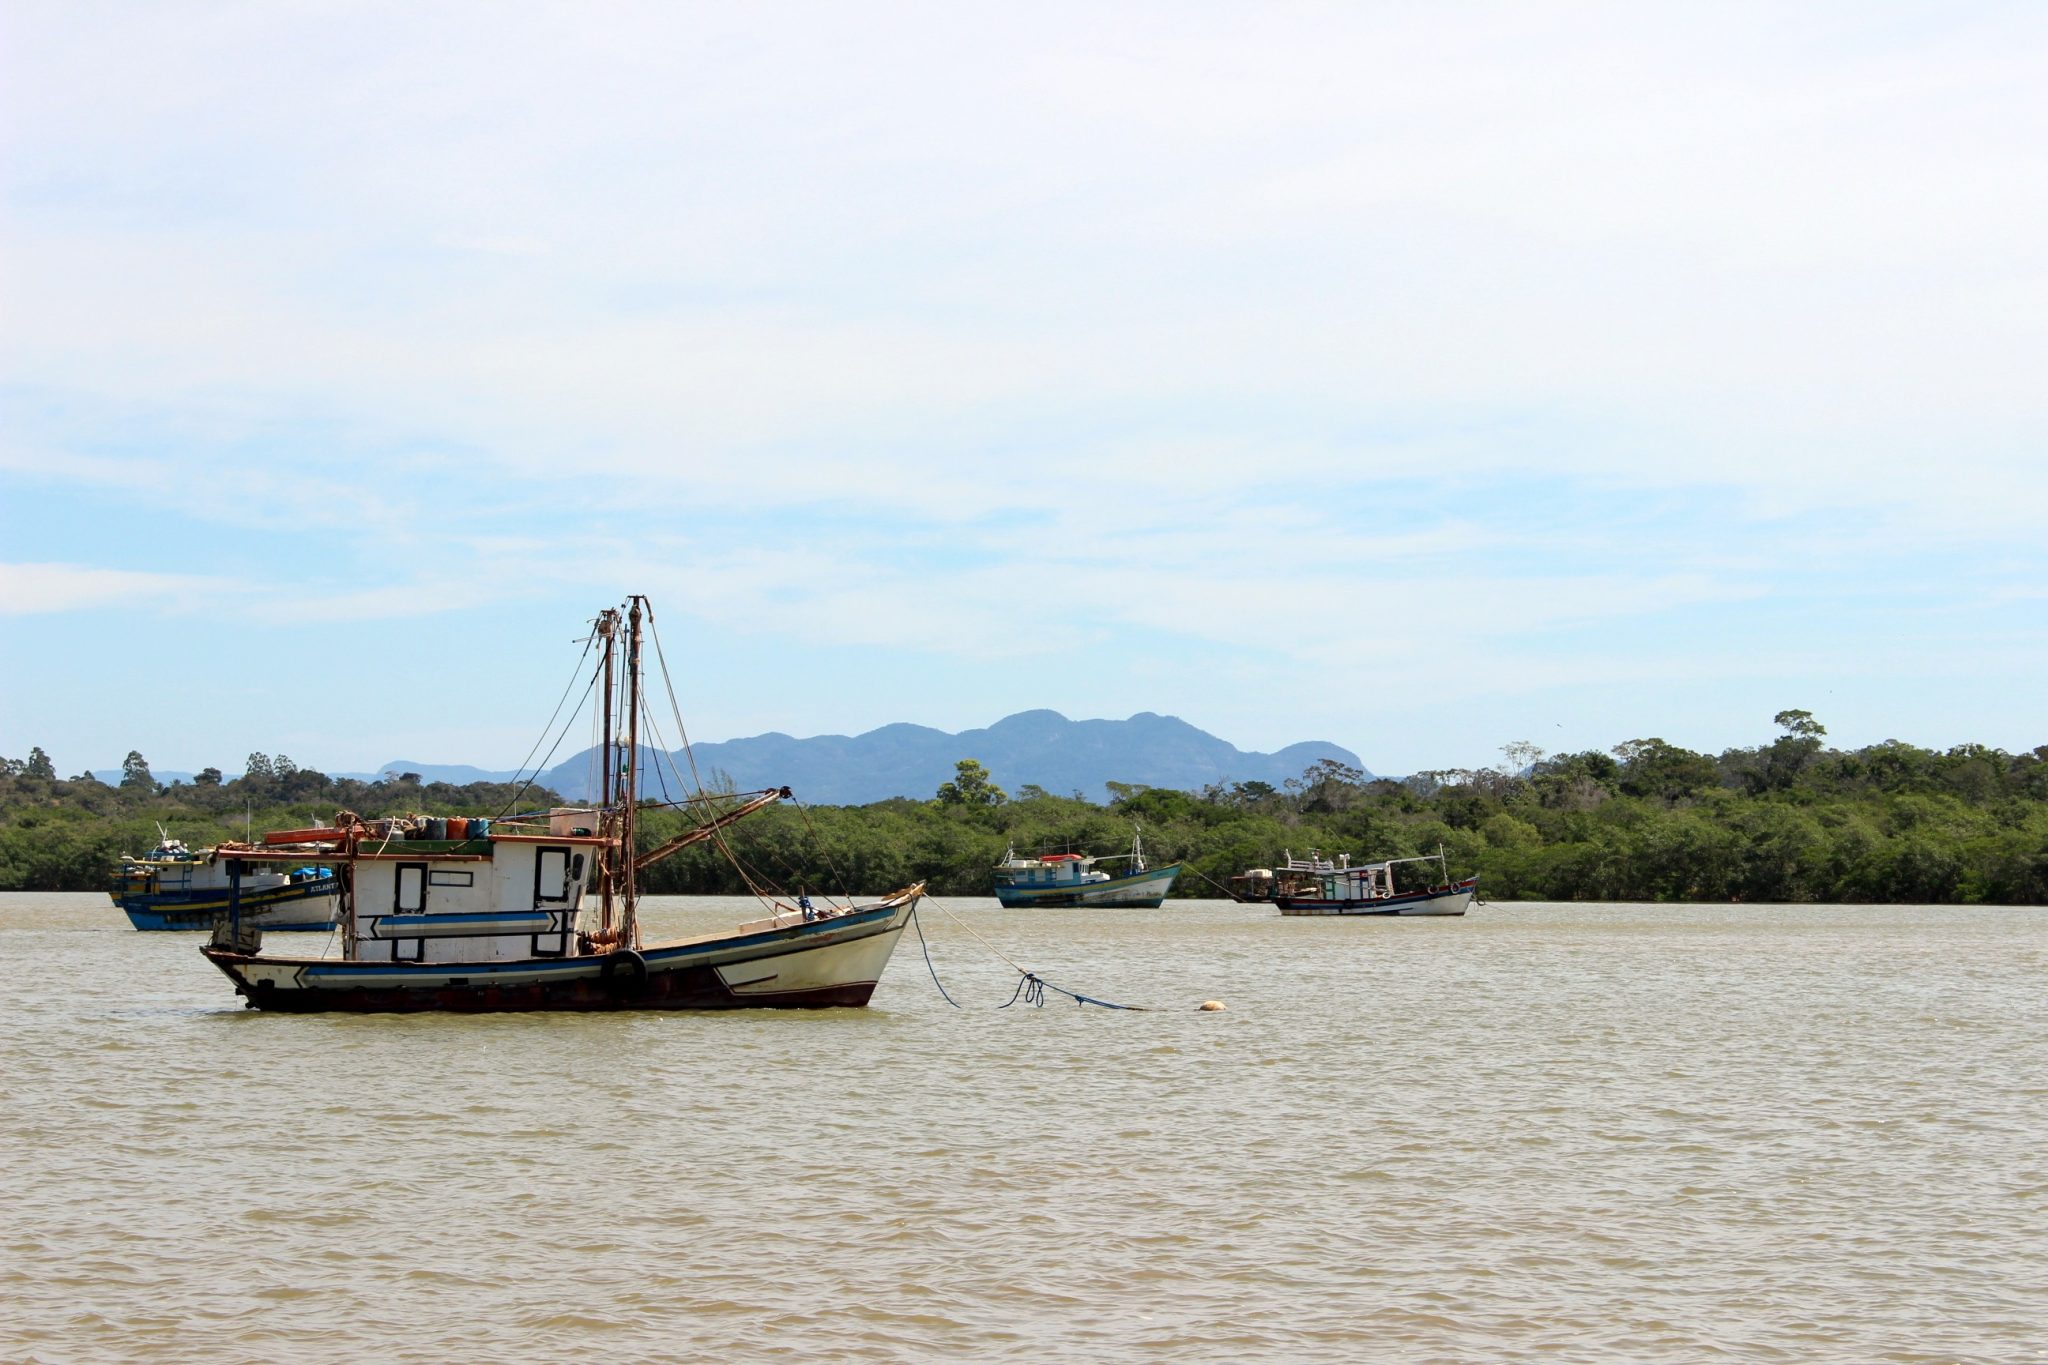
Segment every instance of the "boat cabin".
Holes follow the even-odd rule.
[[[594,810],[550,811],[546,827],[482,821],[378,821],[379,832],[359,836],[345,860],[352,874],[344,904],[345,956],[352,960],[414,963],[489,962],[577,956],[580,936],[595,927],[585,905],[607,839],[595,833],[600,817]],[[270,859],[303,861],[304,849],[237,849],[237,858],[255,867]],[[312,830],[268,837],[295,841],[333,831]]]
[[[1336,868],[1325,871],[1321,877],[1321,894],[1325,899],[1351,901],[1385,900],[1400,894],[1395,885],[1395,867],[1402,864],[1443,864],[1442,854],[1390,859],[1351,867],[1348,857],[1343,857]],[[1447,868],[1434,883],[1449,884]],[[1411,878],[1410,891],[1415,890]]]
[[[180,840],[167,839],[144,856],[123,855],[113,890],[114,898],[174,897],[225,893],[229,887],[232,871],[229,858],[215,857],[211,849],[193,852]],[[244,893],[266,890],[327,875],[325,868],[294,867],[266,864],[246,864],[240,869]],[[295,864],[306,861],[303,852],[294,854],[288,861]]]
[[[1094,858],[1071,853],[1042,854],[1036,857],[1018,857],[1013,848],[1008,850],[997,871],[998,884],[1016,887],[1058,887],[1110,881],[1110,873],[1093,870]]]

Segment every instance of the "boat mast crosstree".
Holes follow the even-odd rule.
[[[923,891],[922,882],[869,903],[788,904],[764,894],[767,916],[723,933],[651,945],[642,942],[638,912],[640,871],[791,795],[787,788],[656,804],[638,799],[644,636],[653,619],[643,596],[596,619],[597,677],[603,689],[600,804],[589,808],[556,808],[532,817],[459,822],[463,837],[412,820],[365,820],[344,811],[332,829],[293,831],[221,850],[231,869],[315,858],[338,872],[344,932],[340,957],[288,957],[263,953],[261,931],[240,913],[239,887],[231,881],[228,914],[204,952],[252,1007],[284,1011],[508,1011],[860,1006],[867,1003]],[[638,815],[651,804],[681,807],[699,816],[693,827],[649,850],[638,850]]]

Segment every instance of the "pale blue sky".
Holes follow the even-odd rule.
[[[339,771],[401,758],[509,767],[548,717],[589,614],[633,590],[654,595],[696,737],[857,732],[900,719],[958,730],[1041,705],[1079,718],[1169,712],[1251,749],[1327,738],[1385,772],[1492,762],[1508,740],[1576,750],[1653,734],[1707,750],[1768,739],[1775,710],[1811,708],[1840,743],[2047,743],[2048,571],[2048,11],[2033,5],[114,5],[13,3],[0,22],[0,755],[42,744],[67,774],[140,748],[159,769],[232,768],[252,749]]]

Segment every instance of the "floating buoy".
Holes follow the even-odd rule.
[[[1199,1007],[1200,1012],[1219,1012],[1227,1010],[1227,1005],[1219,1000],[1209,1000],[1202,1003]]]

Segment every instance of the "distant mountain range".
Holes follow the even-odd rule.
[[[928,798],[954,774],[957,761],[977,758],[1013,797],[1026,784],[1101,802],[1111,781],[1193,791],[1215,782],[1263,781],[1277,786],[1325,758],[1363,768],[1357,754],[1334,744],[1311,740],[1268,754],[1242,750],[1175,717],[1143,712],[1124,720],[1071,720],[1051,710],[1032,710],[1007,717],[986,728],[953,733],[906,723],[893,724],[853,737],[833,735],[799,739],[778,732],[694,746],[697,768],[708,783],[714,770],[728,775],[740,790],[788,785],[802,799],[813,804],[858,805],[898,797]],[[331,776],[372,780],[384,774],[415,772],[425,781],[458,784],[512,781],[518,772],[398,760],[373,773],[336,773]],[[593,751],[586,750],[541,774],[540,783],[574,801],[592,797]],[[667,771],[667,760],[645,749],[641,761],[650,773],[643,791],[663,790],[650,774]],[[190,773],[154,772],[157,781],[190,780]],[[95,772],[104,782],[119,784],[120,769]],[[687,781],[689,764],[680,751],[673,758]]]
[[[1358,755],[1332,743],[1313,741],[1293,744],[1275,753],[1246,752],[1177,718],[1144,712],[1123,720],[1071,720],[1049,709],[1012,714],[989,727],[955,734],[902,722],[854,736],[821,736],[799,739],[779,732],[694,746],[697,769],[708,782],[714,770],[727,774],[740,790],[789,785],[801,799],[815,804],[860,805],[896,797],[927,798],[953,776],[958,760],[971,757],[985,764],[995,782],[1014,795],[1027,784],[1055,793],[1104,800],[1110,780],[1191,791],[1215,782],[1263,781],[1277,786],[1325,758],[1362,768]],[[593,753],[587,750],[544,772],[540,782],[572,800],[591,797]],[[424,780],[458,783],[511,780],[517,774],[465,766],[401,762],[385,764],[382,772],[418,772]],[[688,763],[678,751],[675,760],[687,779]]]

